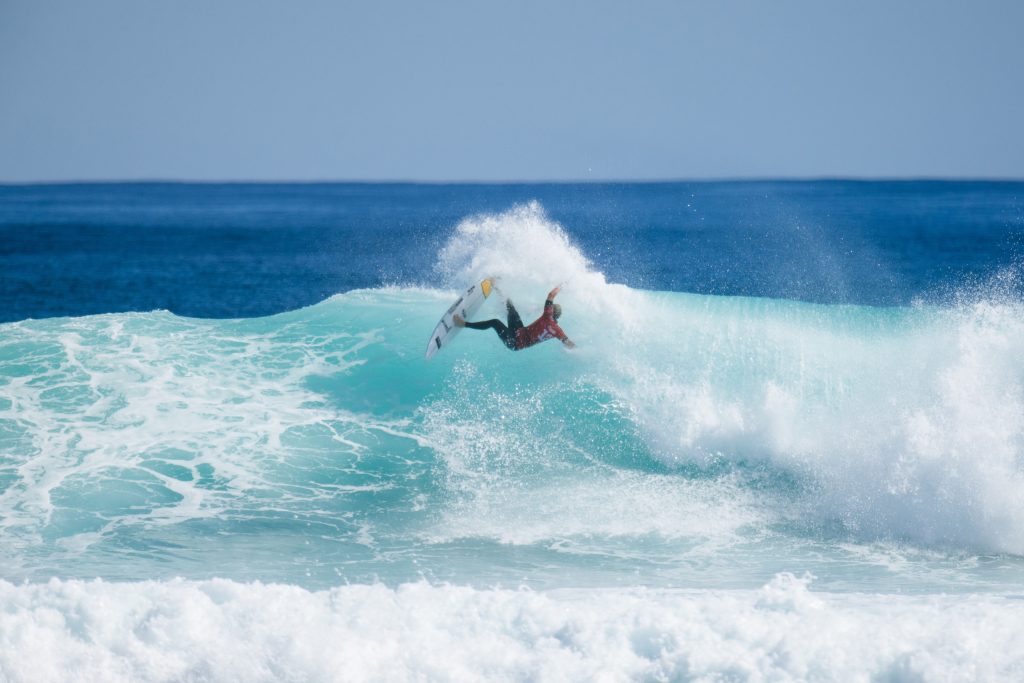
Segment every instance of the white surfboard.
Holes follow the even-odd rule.
[[[492,278],[487,278],[469,287],[447,311],[438,323],[430,337],[425,355],[426,360],[431,359],[440,349],[449,344],[462,328],[454,325],[453,315],[457,313],[465,320],[471,318],[490,295],[494,288]]]

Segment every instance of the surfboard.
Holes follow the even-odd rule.
[[[493,278],[486,278],[481,281],[472,285],[452,304],[436,326],[429,339],[425,354],[425,359],[430,360],[442,348],[450,343],[462,328],[454,325],[453,315],[457,313],[465,320],[471,318],[493,291]]]

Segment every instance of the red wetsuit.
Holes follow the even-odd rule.
[[[553,314],[554,306],[552,300],[546,300],[544,307],[543,314],[536,320],[530,324],[515,330],[516,339],[515,344],[515,350],[520,350],[553,338],[563,341],[567,340],[567,336],[559,326],[556,321]]]

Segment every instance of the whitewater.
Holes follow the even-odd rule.
[[[644,290],[610,281],[538,203],[462,219],[433,259],[439,287],[412,283],[349,291],[304,308],[259,318],[201,320],[159,311],[26,320],[0,325],[0,673],[8,680],[751,680],[1018,680],[1024,677],[1024,313],[1014,270],[936,301],[881,307]],[[570,353],[554,343],[511,354],[491,332],[467,331],[428,364],[421,356],[431,328],[466,282],[497,275],[502,292],[478,316],[501,316],[501,296],[511,298],[527,320],[539,314],[546,291],[564,281],[562,326],[579,347]]]

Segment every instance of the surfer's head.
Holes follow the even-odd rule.
[[[558,304],[556,302],[553,306],[553,317],[557,320],[559,319],[562,313],[562,307]]]

